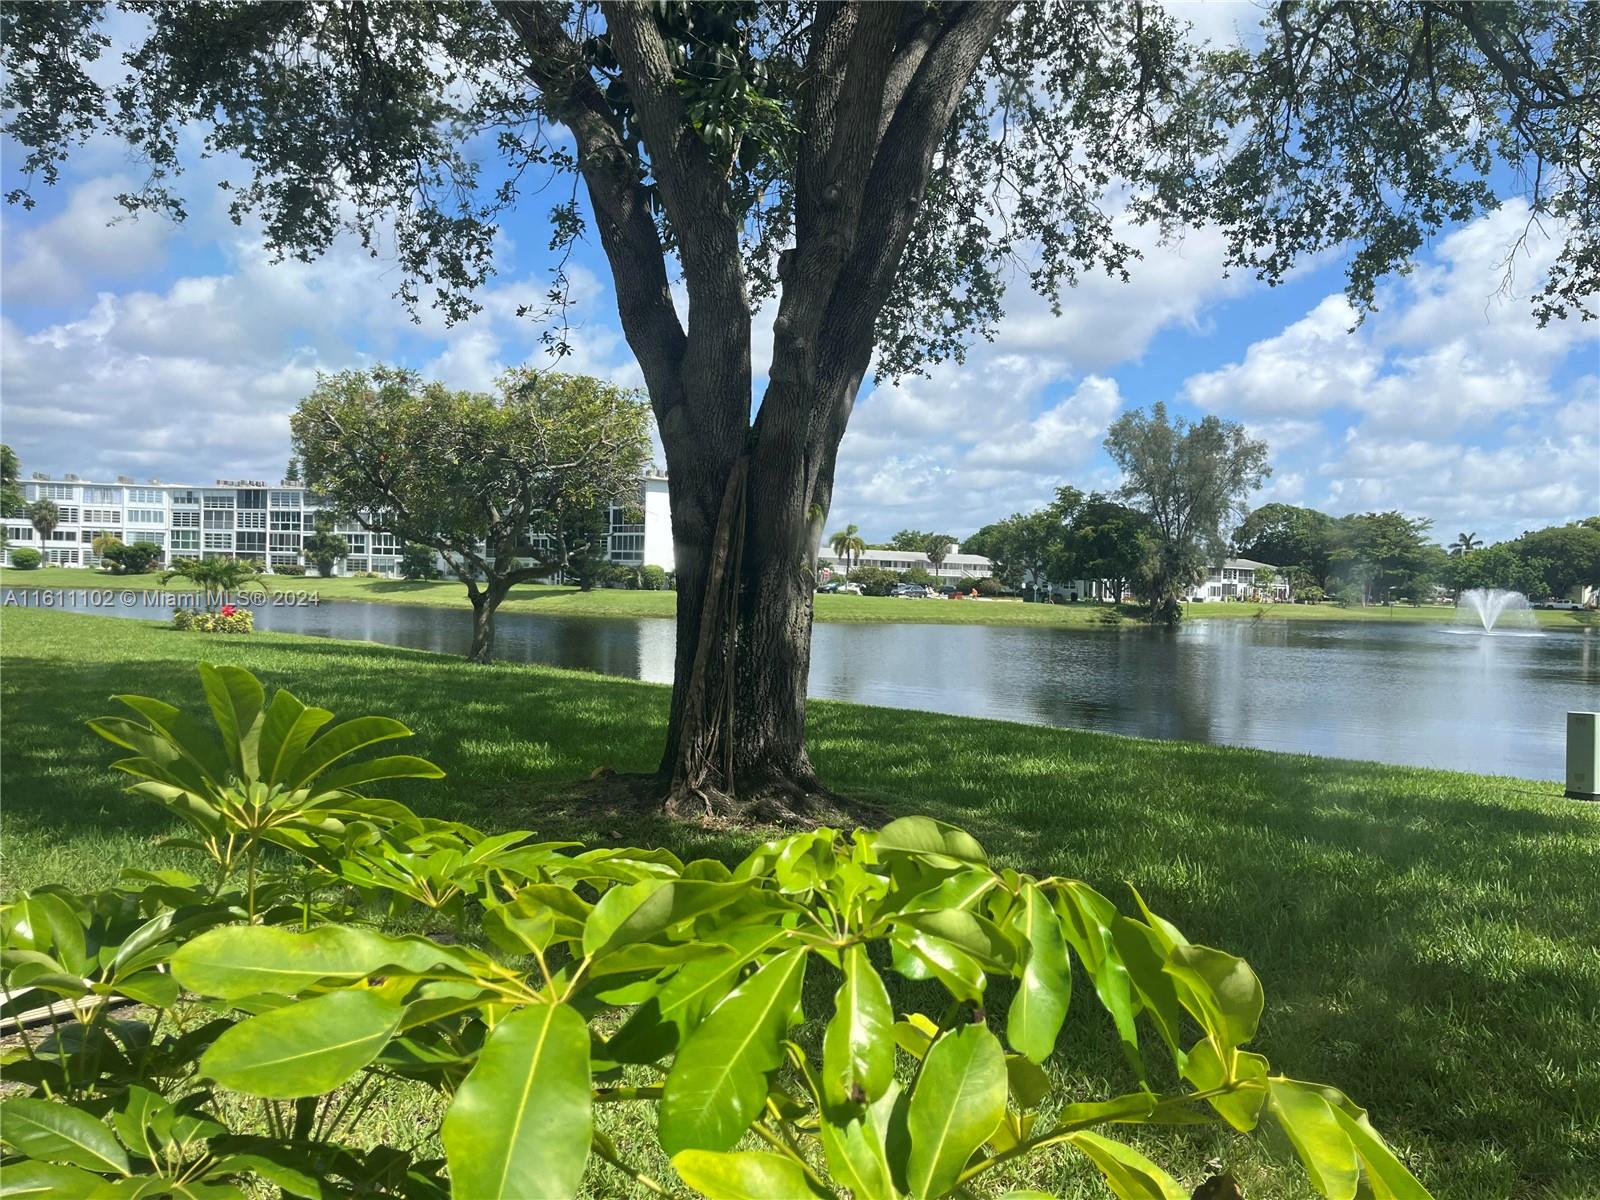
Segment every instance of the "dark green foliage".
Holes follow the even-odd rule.
[[[148,541],[138,541],[127,544],[118,542],[105,548],[101,553],[101,558],[119,574],[145,574],[162,558],[163,551],[161,546]]]
[[[668,586],[668,574],[664,568],[654,564],[647,564],[638,569],[639,586],[642,590],[651,591],[659,591],[666,590]]]
[[[1249,512],[1233,535],[1233,546],[1240,556],[1283,568],[1298,567],[1305,569],[1317,584],[1325,585],[1334,546],[1334,519],[1314,509],[1279,503],[1269,503]]]
[[[30,522],[38,533],[42,541],[49,542],[51,534],[60,522],[60,512],[58,506],[50,499],[39,499],[27,505],[25,512]]]
[[[319,510],[314,518],[314,531],[304,538],[302,548],[305,555],[322,577],[332,577],[338,560],[347,556],[349,552],[349,544],[346,538],[335,531],[335,517],[329,510]]]
[[[10,550],[11,564],[15,567],[22,570],[31,570],[38,569],[42,560],[41,552],[31,547],[15,547]]]
[[[857,566],[848,573],[848,581],[862,586],[864,595],[877,597],[886,596],[893,587],[903,581],[901,573],[892,569],[870,566]]]
[[[431,580],[439,577],[435,552],[430,548],[413,543],[407,543],[402,549],[399,561],[399,571],[403,578],[414,580]]]
[[[303,564],[292,563],[288,564],[280,564],[272,568],[273,574],[282,576],[295,577],[303,577],[306,573],[306,568]]]
[[[657,1139],[683,1181],[707,1196],[830,1194],[829,1179],[862,1195],[940,1197],[964,1192],[992,1170],[1062,1145],[1078,1150],[1120,1196],[1181,1197],[1169,1174],[1113,1133],[1126,1126],[1210,1123],[1285,1133],[1323,1196],[1346,1198],[1357,1183],[1394,1200],[1428,1196],[1348,1097],[1271,1073],[1266,1059],[1249,1050],[1264,1006],[1261,984],[1243,959],[1191,942],[1132,893],[1132,915],[1080,881],[997,870],[970,834],[928,817],[902,817],[876,831],[819,829],[763,844],[733,867],[656,850],[595,849],[429,819],[367,793],[372,784],[443,774],[416,756],[352,757],[411,732],[388,718],[334,719],[238,668],[201,666],[210,727],[152,698],[122,697],[134,718],[99,718],[90,728],[131,755],[115,765],[138,781],[130,789],[187,822],[214,878],[130,869],[119,887],[85,896],[43,887],[0,906],[6,1013],[117,992],[146,1005],[134,1020],[85,1006],[78,1038],[30,1035],[3,1109],[7,1175],[79,1192],[119,1179],[146,1194],[255,1181],[312,1197],[363,1179],[373,1194],[418,1197],[577,1194],[590,1156],[623,1167],[624,1152],[594,1129],[594,1106],[619,1099],[657,1103]],[[349,1099],[397,1072],[442,1094],[444,1165],[388,1147],[404,1189],[369,1179]],[[1141,1086],[1121,1096],[1061,1106],[1045,1071],[1065,1022],[1075,962],[1106,1015],[1102,1035],[1119,1039]],[[481,926],[487,942],[382,934],[362,918],[376,912]],[[835,993],[819,1055],[789,1039],[806,1015],[808,974]],[[934,1013],[895,1011],[884,982],[887,972],[917,982]],[[168,1019],[183,990],[207,1019],[189,1029]],[[651,1064],[663,1074],[660,1085],[629,1086],[624,1072]],[[256,1098],[267,1122],[260,1129],[234,1097]],[[772,1151],[737,1148],[752,1128]]]
[[[1378,513],[1352,514],[1334,521],[1330,559],[1335,590],[1345,602],[1368,602],[1419,598],[1437,581],[1442,581],[1448,560],[1443,550],[1425,540],[1432,523],[1428,518],[1410,518],[1397,511]]]
[[[0,444],[0,517],[9,517],[21,514],[25,508],[25,501],[20,479],[20,465],[18,457],[9,445]]]

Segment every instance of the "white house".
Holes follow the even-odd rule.
[[[5,519],[7,565],[15,548],[38,549],[47,564],[71,567],[98,567],[91,543],[99,533],[111,533],[126,543],[145,541],[162,547],[161,565],[183,557],[231,557],[259,559],[271,572],[285,566],[304,566],[303,542],[325,501],[297,483],[218,479],[209,487],[148,481],[142,485],[123,475],[113,483],[96,483],[68,474],[57,479],[37,476],[23,485],[26,502],[47,498],[57,505],[61,520],[45,542],[23,514]],[[674,568],[674,556],[666,475],[654,471],[641,478],[638,492],[611,505],[608,557],[616,563]],[[335,575],[371,571],[387,575],[398,574],[400,547],[393,534],[370,532],[358,524],[341,521],[334,528],[349,544],[349,554],[335,566]],[[629,523],[630,509],[643,512],[642,523]]]
[[[1275,600],[1289,600],[1289,584],[1272,565],[1242,558],[1229,558],[1219,564],[1208,567],[1205,578],[1191,589],[1188,599],[1195,602],[1268,598]],[[1266,589],[1258,589],[1255,580],[1256,571],[1264,569],[1272,572],[1272,581]]]

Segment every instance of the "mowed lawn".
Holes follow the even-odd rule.
[[[902,813],[927,813],[969,828],[1004,865],[1082,878],[1126,904],[1126,880],[1193,939],[1244,954],[1262,977],[1268,1002],[1257,1045],[1284,1074],[1335,1083],[1360,1102],[1440,1200],[1600,1197],[1600,807],[1562,799],[1558,785],[1093,734],[818,702],[811,706],[811,746],[824,777],[837,788]],[[389,792],[431,814],[607,844],[667,845],[682,855],[736,857],[772,831],[731,834],[619,815],[553,798],[600,765],[635,772],[655,764],[668,694],[652,685],[519,665],[475,668],[449,658],[385,647],[278,635],[209,637],[92,616],[9,609],[0,612],[0,868],[5,892],[54,880],[89,889],[112,881],[121,866],[195,865],[188,855],[156,844],[174,829],[155,806],[125,794],[108,766],[116,751],[87,732],[84,719],[114,710],[112,693],[146,693],[200,710],[197,659],[237,663],[341,716],[391,713],[417,732],[407,749],[439,761],[449,778]],[[1191,1188],[1214,1157],[1233,1167],[1250,1199],[1311,1196],[1310,1187],[1261,1140],[1202,1129],[1130,1134]],[[1081,977],[1054,1067],[1074,1098],[1099,1098],[1134,1086],[1089,988]],[[1064,1150],[1009,1180],[1075,1199],[1107,1194],[1080,1161]],[[432,1118],[396,1100],[373,1135],[425,1137]],[[614,1113],[612,1133],[642,1155],[641,1114]],[[619,1175],[592,1177],[594,1196],[625,1194]]]
[[[815,616],[819,622],[973,624],[1095,628],[1143,618],[1138,606],[1091,603],[1047,605],[1010,600],[905,600],[883,597],[823,594],[816,596]],[[675,615],[676,593],[601,588],[585,592],[566,586],[526,584],[512,588],[500,611],[581,617],[670,618]],[[273,591],[314,594],[323,599],[406,604],[467,609],[470,605],[464,585],[454,580],[419,581],[355,577],[318,578],[263,575],[262,584]],[[1348,608],[1332,605],[1219,603],[1192,603],[1184,609],[1189,618],[1223,618],[1262,621],[1354,621],[1449,622],[1459,619],[1454,608],[1440,605]],[[0,567],[0,586],[50,589],[73,588],[153,590],[193,590],[182,578],[161,586],[156,575],[116,576],[83,569],[43,567],[28,572]],[[1566,628],[1600,625],[1600,615],[1593,612],[1538,611],[1534,614],[1541,627]]]

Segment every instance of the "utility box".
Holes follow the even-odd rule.
[[[1600,713],[1588,712],[1568,712],[1567,717],[1566,775],[1566,797],[1587,800],[1600,800],[1600,784],[1596,781],[1600,773]]]

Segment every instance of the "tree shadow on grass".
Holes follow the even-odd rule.
[[[1553,786],[1097,735],[819,702],[812,706],[812,749],[822,777],[841,790],[902,812],[925,812],[968,828],[1007,866],[1086,879],[1128,909],[1125,879],[1193,939],[1244,954],[1262,977],[1268,1002],[1258,1043],[1279,1071],[1344,1086],[1428,1179],[1450,1180],[1452,1196],[1582,1196],[1600,1159],[1600,1062],[1592,1040],[1600,1022],[1600,811],[1561,801]],[[114,709],[111,693],[147,693],[203,713],[195,660],[233,661],[343,718],[379,712],[403,719],[418,735],[399,749],[435,759],[448,778],[393,787],[389,793],[427,814],[599,844],[665,845],[685,857],[739,858],[765,833],[703,831],[634,807],[623,814],[572,801],[571,784],[601,767],[634,773],[654,767],[665,725],[667,692],[631,681],[507,665],[471,668],[452,658],[389,647],[306,640],[196,637],[82,622],[117,644],[96,660],[80,645],[6,657],[4,773],[7,876],[103,885],[122,864],[166,865],[150,841],[173,828],[156,806],[122,794],[109,764],[117,754],[81,723]],[[1060,1051],[1060,1070],[1124,1090],[1134,1084],[1081,977]],[[919,1002],[914,988],[896,988],[899,1001]]]

